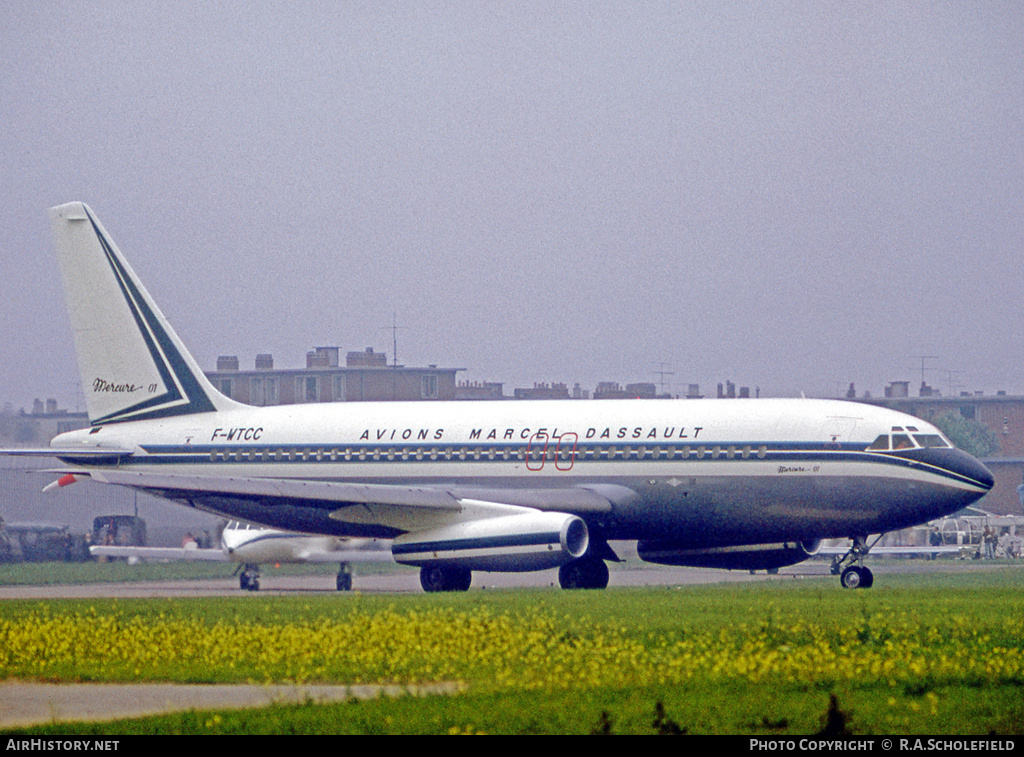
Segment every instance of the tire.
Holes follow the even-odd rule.
[[[468,591],[471,585],[472,579],[472,572],[468,568],[449,568],[449,591]]]
[[[567,590],[578,589],[603,589],[607,587],[609,579],[609,572],[606,563],[601,559],[584,557],[562,566],[559,570],[559,583],[562,588]]]
[[[852,589],[860,588],[863,581],[861,570],[858,566],[852,566],[845,569],[841,574],[840,581],[843,588]]]
[[[471,570],[455,566],[429,565],[421,568],[420,575],[421,587],[427,592],[462,591],[468,590],[471,584],[472,578]]]
[[[425,592],[431,593],[436,592],[441,592],[446,590],[446,586],[444,570],[441,566],[423,566],[420,572],[420,579],[421,585]]]
[[[871,570],[867,568],[861,568],[861,588],[871,588],[873,584],[873,574]]]

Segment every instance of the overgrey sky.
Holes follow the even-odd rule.
[[[851,383],[878,396],[891,380],[927,381],[940,389],[1023,392],[1024,228],[1024,6],[1016,2],[398,2],[0,2],[0,265],[2,329],[0,401],[28,407],[36,396],[76,408],[79,380],[45,209],[79,199],[92,206],[200,364],[212,369],[219,354],[237,354],[244,368],[269,351],[279,367],[302,367],[307,349],[322,345],[391,352],[391,317],[397,318],[400,362],[468,368],[462,379],[503,381],[508,390],[535,382],[657,381],[662,366],[677,393],[698,382],[706,394],[726,378],[770,396],[835,396]]]

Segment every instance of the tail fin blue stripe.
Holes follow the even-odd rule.
[[[151,398],[125,409],[91,421],[92,426],[115,422],[149,419],[212,411],[216,409],[213,403],[150,307],[123,266],[90,212],[89,219],[155,365],[168,390],[163,395]]]

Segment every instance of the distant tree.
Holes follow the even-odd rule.
[[[997,434],[976,420],[963,417],[959,412],[949,412],[933,420],[934,425],[938,427],[956,447],[977,457],[988,457],[998,454],[1001,446]]]

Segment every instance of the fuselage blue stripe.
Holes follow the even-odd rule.
[[[934,474],[970,485],[986,487],[973,477],[928,460],[919,454],[916,459],[890,452],[866,451],[859,445],[776,443],[769,444],[720,442],[701,445],[586,444],[577,446],[575,453],[559,455],[550,450],[543,456],[520,445],[483,444],[389,445],[359,444],[311,445],[144,445],[147,456],[126,458],[121,465],[166,465],[187,464],[219,466],[225,464],[286,466],[300,464],[352,466],[357,465],[388,464],[398,466],[456,464],[531,464],[549,473],[583,472],[591,464],[687,464],[764,463],[791,465],[809,465],[840,462],[862,464],[879,464],[902,468],[922,468]]]

